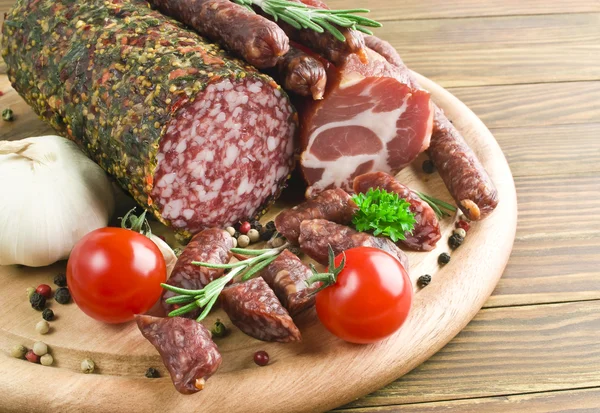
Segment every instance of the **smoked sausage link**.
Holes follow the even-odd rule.
[[[216,372],[222,360],[216,345],[211,338],[211,334],[202,324],[190,319],[177,317],[171,318],[161,318],[144,315],[136,315],[135,319],[139,329],[143,335],[158,351],[166,368],[169,372],[175,388],[182,394],[190,394],[202,390],[207,379]]]
[[[357,176],[354,180],[354,191],[357,193],[365,193],[371,188],[379,188],[397,194],[401,198],[406,200],[410,205],[410,210],[414,215],[416,221],[412,233],[405,234],[406,239],[398,242],[416,251],[429,251],[435,248],[437,242],[441,237],[441,233],[440,226],[435,213],[428,203],[424,201],[412,190],[399,182],[391,175],[381,172],[373,172]]]
[[[318,195],[290,209],[282,211],[275,219],[275,225],[277,230],[291,243],[297,246],[301,223],[306,220],[319,219],[324,219],[341,224],[345,224],[350,223],[358,207],[349,194],[342,189],[337,188],[324,191]]]
[[[407,272],[409,271],[409,265],[408,258],[405,253],[394,244],[391,240],[381,237],[376,237],[366,233],[356,231],[348,227],[325,220],[321,219],[303,221],[301,225],[301,231],[299,239],[300,247],[304,252],[316,261],[324,265],[328,265],[328,249],[330,245],[336,256],[342,252],[348,249],[361,246],[365,246],[377,248],[387,252],[397,259],[404,267]]]
[[[263,69],[275,66],[279,58],[287,52],[289,47],[288,37],[277,24],[243,7],[228,0],[149,0],[151,5],[167,15],[189,26],[201,34],[220,44],[228,50],[240,56],[255,67]]]
[[[286,91],[295,93],[302,96],[311,96],[315,100],[319,100],[323,98],[327,81],[327,76],[325,66],[316,58],[311,56],[297,48],[290,47],[290,50],[277,62],[277,68],[282,81],[283,86]]]
[[[234,325],[247,335],[263,341],[292,342],[301,340],[301,333],[286,310],[281,304],[273,291],[261,276],[245,282],[239,283],[226,288],[221,292],[221,303],[224,310],[228,315]]]

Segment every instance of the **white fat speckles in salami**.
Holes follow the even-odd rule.
[[[168,126],[166,134],[160,143],[157,168],[154,175],[153,201],[159,205],[162,216],[177,228],[182,228],[194,233],[209,227],[222,227],[253,216],[271,197],[276,196],[281,186],[287,177],[293,164],[295,125],[293,118],[293,110],[286,96],[269,84],[254,79],[250,80],[246,78],[233,82],[227,79],[208,86],[195,102],[184,107]]]

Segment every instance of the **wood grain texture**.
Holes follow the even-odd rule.
[[[517,412],[540,413],[592,413],[597,411],[600,405],[600,388],[547,392],[530,394],[512,395],[484,398],[415,404],[410,405],[344,409],[335,410],[335,412],[354,413],[436,413],[440,412],[449,413],[496,413]]]
[[[425,75],[445,87],[493,85],[528,83],[595,80],[600,79],[600,13],[584,14],[498,17],[475,19],[453,19],[386,22],[383,29],[377,29],[376,34],[387,40],[397,49],[407,65],[412,69]]]
[[[427,362],[387,387],[349,405],[348,407],[394,405],[491,396],[600,386],[600,301],[582,302],[488,309],[481,311],[457,337]]]
[[[430,89],[440,105],[451,115],[489,172],[498,189],[501,203],[490,217],[474,225],[469,234],[469,241],[453,254],[458,264],[441,268],[437,264],[437,254],[447,248],[442,241],[437,250],[429,253],[409,253],[413,284],[422,273],[431,273],[436,282],[416,294],[410,316],[402,329],[389,339],[373,345],[359,346],[344,343],[327,333],[314,315],[309,313],[299,323],[303,336],[303,343],[286,345],[258,342],[237,331],[219,343],[224,362],[217,375],[211,378],[205,390],[194,396],[183,396],[177,393],[168,379],[148,380],[141,376],[147,367],[162,365],[155,349],[143,339],[133,324],[114,326],[93,322],[73,305],[55,308],[61,312],[57,321],[53,322],[56,332],[43,338],[52,349],[57,365],[52,369],[9,358],[6,353],[12,345],[22,343],[29,346],[38,338],[32,329],[40,314],[30,309],[23,292],[28,285],[47,282],[60,266],[48,269],[22,269],[4,266],[0,271],[0,283],[11,284],[0,298],[0,398],[10,398],[5,411],[42,411],[71,408],[89,411],[139,411],[194,408],[201,402],[204,411],[243,411],[278,412],[323,411],[375,390],[410,370],[432,355],[462,329],[477,312],[492,291],[506,264],[513,242],[516,224],[516,200],[513,179],[500,148],[484,125],[459,101],[427,79],[421,78],[422,84]],[[417,166],[403,170],[399,179],[417,189],[448,200],[447,194],[439,177],[426,176]],[[268,368],[253,368],[251,356],[258,348],[268,351],[273,361]],[[101,374],[83,375],[76,370],[84,357],[95,359]],[[34,400],[29,396],[40,386],[40,380],[44,380],[46,396]],[[328,388],[327,392],[306,393],[306,382],[317,388]],[[443,233],[448,236],[454,226],[447,220],[443,225]],[[226,316],[218,310],[207,323]]]

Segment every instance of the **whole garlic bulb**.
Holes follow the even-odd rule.
[[[24,139],[19,141],[0,141],[0,265],[20,264],[33,267],[45,266],[68,257],[73,246],[86,234],[98,228],[106,226],[114,210],[114,197],[110,181],[103,170],[86,156],[72,141],[58,136],[51,135]]]

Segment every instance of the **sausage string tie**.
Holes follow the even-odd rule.
[[[168,304],[185,304],[167,314],[171,317],[179,316],[195,310],[199,308],[203,309],[202,313],[198,316],[197,321],[203,320],[211,310],[220,294],[226,285],[237,276],[242,282],[248,280],[258,273],[274,261],[281,252],[290,246],[287,242],[278,248],[256,250],[252,249],[232,248],[231,252],[248,256],[246,259],[232,263],[224,264],[208,263],[204,262],[194,261],[191,264],[203,267],[230,270],[223,276],[212,281],[203,288],[198,290],[190,290],[177,287],[163,283],[161,285],[164,289],[179,294],[164,301]]]

